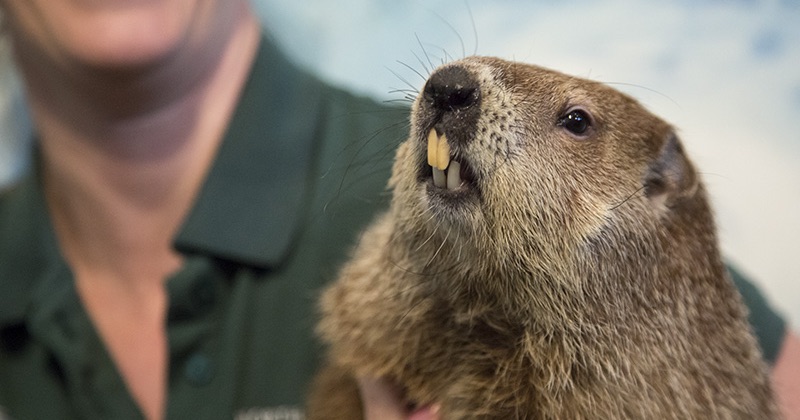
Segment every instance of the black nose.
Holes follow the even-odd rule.
[[[424,97],[434,107],[443,111],[455,111],[462,108],[466,108],[479,102],[480,96],[480,92],[478,84],[474,77],[463,67],[455,66],[449,66],[441,69],[437,71],[430,77],[425,86],[423,91]]]

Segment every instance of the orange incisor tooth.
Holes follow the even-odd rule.
[[[427,147],[428,164],[434,168],[437,164],[438,142],[438,137],[435,131],[435,129],[431,129],[428,135],[428,149]]]
[[[437,164],[437,168],[441,170],[445,170],[448,166],[450,161],[450,149],[448,141],[446,136],[447,135],[443,134],[439,137],[438,141]]]
[[[428,159],[428,164],[441,170],[445,170],[449,164],[450,158],[450,148],[445,134],[438,136],[435,129],[431,129],[428,135],[428,147],[427,151]]]

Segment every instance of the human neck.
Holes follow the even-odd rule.
[[[37,71],[22,67],[28,79],[29,96],[40,139],[45,192],[61,247],[68,261],[77,272],[99,273],[119,279],[162,279],[179,265],[180,259],[171,249],[171,241],[190,207],[214,156],[247,75],[259,41],[259,25],[249,11],[243,11],[219,43],[196,54],[177,53],[160,68],[137,71],[97,72],[87,68],[87,74],[57,74],[55,80],[41,80]]]

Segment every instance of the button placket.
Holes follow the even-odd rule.
[[[213,278],[205,277],[198,280],[191,292],[192,305],[197,313],[207,312],[212,309],[216,300],[216,289]]]
[[[212,260],[200,257],[193,257],[187,261],[183,270],[170,280],[170,298],[171,304],[168,331],[170,343],[170,363],[176,368],[172,372],[175,386],[181,381],[191,387],[207,387],[214,379],[217,368],[213,355],[213,344],[209,342],[211,332],[216,324],[214,312],[222,292],[219,273]]]

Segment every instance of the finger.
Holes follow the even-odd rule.
[[[439,408],[438,404],[433,406],[427,406],[421,407],[415,410],[408,416],[408,420],[439,420]]]
[[[358,381],[362,399],[364,415],[365,420],[407,420],[407,415],[406,408],[401,396],[402,394],[399,388],[384,379],[368,378],[359,378]]]

